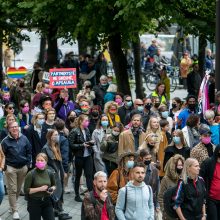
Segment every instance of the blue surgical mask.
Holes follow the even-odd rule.
[[[161,114],[162,118],[166,119],[168,117],[169,113],[168,111],[163,111],[165,112],[161,112]]]
[[[56,143],[59,143],[60,136],[59,135],[55,137],[54,137],[53,141]]]
[[[176,136],[173,137],[173,142],[176,144],[180,144],[181,142],[180,137]]]
[[[134,161],[130,160],[128,162],[127,160],[126,166],[128,169],[132,169],[134,166]]]
[[[132,105],[132,101],[127,101],[129,102],[126,102],[127,107],[131,107]]]
[[[44,124],[45,120],[46,119],[38,119],[37,122],[38,125],[41,126]]]
[[[104,87],[108,85],[107,83],[106,83],[100,84]]]
[[[144,108],[143,106],[138,106],[137,109],[138,111],[143,112]]]
[[[107,127],[109,124],[109,122],[107,121],[101,121],[101,125],[104,127]]]

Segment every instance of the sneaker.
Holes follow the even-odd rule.
[[[82,200],[80,196],[78,195],[75,196],[75,201],[80,202],[82,202]]]
[[[15,220],[19,220],[20,219],[19,215],[17,211],[16,210],[13,214],[13,219]]]

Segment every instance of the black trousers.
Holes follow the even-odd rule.
[[[84,170],[84,175],[85,173],[87,187],[89,191],[92,191],[93,187],[93,160],[91,155],[87,157],[75,157],[75,167],[76,171],[75,182],[74,190],[75,188],[75,195],[79,195],[79,191],[80,179],[82,175],[82,170]]]
[[[115,163],[105,159],[103,159],[104,164],[105,162],[106,169],[108,176],[109,177],[113,171],[114,170],[119,166]]]
[[[208,198],[207,201],[207,220],[220,220],[220,200],[215,200]]]
[[[28,200],[28,205],[27,209],[29,213],[29,220],[41,220],[41,216],[43,219],[44,220],[55,220],[52,203],[50,197],[43,199],[45,200],[30,198]]]

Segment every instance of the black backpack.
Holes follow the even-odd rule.
[[[164,206],[164,210],[168,216],[172,217],[173,218],[178,218],[178,216],[175,209],[173,208],[175,204],[174,198],[178,188],[178,186],[182,180],[180,180],[177,185],[177,186],[172,187],[168,189],[164,192],[163,199]]]

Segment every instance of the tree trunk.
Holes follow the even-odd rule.
[[[48,71],[49,69],[54,67],[57,66],[58,62],[57,57],[58,52],[57,41],[56,34],[57,36],[57,28],[51,25],[48,30],[47,39],[48,44],[47,55],[47,60],[45,65],[45,69]]]
[[[40,43],[40,49],[39,58],[39,62],[41,67],[44,67],[45,62],[45,58],[46,44],[46,38],[43,36],[41,36]]]
[[[199,62],[200,74],[202,78],[204,77],[205,73],[205,52],[207,44],[207,41],[204,35],[200,35],[199,38],[199,56],[198,60]]]
[[[132,43],[134,55],[134,68],[135,74],[136,90],[136,98],[138,98],[143,99],[144,97],[143,83],[142,78],[141,70],[140,51],[140,39],[138,34],[137,33],[136,41]]]
[[[126,58],[122,50],[121,39],[121,38],[120,34],[116,34],[114,35],[109,37],[109,50],[111,59],[115,73],[117,82],[118,90],[119,91],[126,95],[131,95],[130,87],[128,78],[127,69],[127,63]]]
[[[88,41],[86,37],[84,36],[79,35],[77,39],[78,43],[78,47],[79,55],[82,55],[87,53],[87,51]]]

